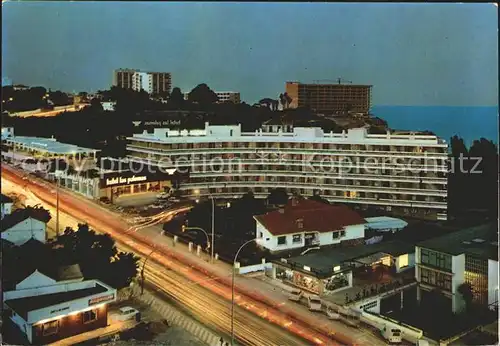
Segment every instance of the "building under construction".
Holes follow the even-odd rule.
[[[289,106],[291,108],[306,107],[318,112],[344,114],[351,112],[358,113],[368,113],[371,106],[371,91],[372,85],[364,85],[344,84],[340,78],[337,83],[313,83],[309,84],[297,82],[286,82],[286,91],[292,100]]]

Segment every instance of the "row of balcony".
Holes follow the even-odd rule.
[[[270,181],[258,182],[247,181],[219,182],[208,181],[206,182],[191,182],[184,183],[181,189],[200,188],[206,188],[208,183],[211,188],[246,187],[260,187],[275,188],[277,187],[303,189],[317,189],[325,191],[334,191],[349,192],[354,191],[356,192],[406,195],[419,196],[447,197],[447,190],[428,190],[412,189],[389,187],[371,187],[347,185],[336,185],[312,183],[288,182],[268,182]]]
[[[350,169],[369,169],[371,170],[384,169],[405,171],[428,172],[439,172],[446,173],[448,169],[447,165],[427,165],[380,163],[366,163],[360,162],[344,163],[332,161],[298,160],[273,161],[265,158],[255,159],[246,159],[234,158],[230,159],[216,158],[200,160],[187,160],[187,158],[180,157],[178,160],[169,157],[161,158],[157,158],[150,155],[143,155],[138,154],[127,156],[129,159],[146,164],[157,165],[163,167],[193,167],[198,166],[205,167],[209,166],[246,165],[285,165],[309,167],[311,172],[333,168]]]
[[[348,156],[366,156],[381,157],[394,156],[418,158],[439,158],[444,160],[448,159],[448,153],[444,152],[412,151],[399,151],[395,150],[391,151],[363,150],[320,149],[308,148],[288,148],[266,147],[252,148],[246,147],[206,148],[197,148],[175,149],[168,147],[154,147],[157,146],[166,146],[171,144],[162,145],[148,142],[147,145],[141,145],[137,143],[127,145],[127,150],[133,151],[148,150],[145,152],[152,152],[165,155],[169,155],[184,154],[188,153],[193,154],[225,154],[229,152],[236,154],[253,153],[290,154],[298,154],[325,155]]]

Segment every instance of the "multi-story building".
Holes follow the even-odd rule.
[[[166,72],[143,72],[138,70],[128,69],[119,69],[114,71],[113,85],[126,89],[130,89],[138,91],[143,90],[150,94],[156,95],[161,94],[170,93],[171,89],[171,74]]]
[[[425,300],[427,293],[435,289],[440,290],[445,297],[449,298],[449,303],[452,311],[457,312],[463,309],[465,303],[458,289],[461,284],[468,283],[472,286],[473,300],[478,303],[493,308],[498,305],[498,233],[496,225],[484,225],[455,232],[419,243],[416,247],[416,269],[415,273],[418,284],[417,300]]]
[[[114,70],[113,79],[113,86],[119,87],[125,89],[132,89],[133,83],[132,78],[136,70],[128,69],[116,69],[118,70]]]
[[[291,99],[290,108],[307,107],[318,112],[333,113],[344,113],[348,112],[365,113],[369,112],[371,105],[371,85],[335,84],[309,84],[297,82],[286,82],[286,92]]]
[[[161,167],[176,168],[181,172],[189,171],[189,179],[179,187],[186,195],[194,199],[211,194],[220,198],[238,197],[251,190],[258,197],[266,197],[272,188],[282,187],[293,193],[297,193],[305,197],[317,194],[332,202],[351,203],[366,207],[377,206],[389,211],[398,211],[424,215],[428,218],[446,219],[447,201],[447,143],[433,135],[422,135],[411,133],[405,135],[385,134],[368,134],[365,128],[353,129],[339,133],[326,133],[320,128],[294,127],[290,125],[279,128],[268,127],[254,132],[242,132],[240,125],[213,126],[206,123],[204,129],[186,130],[154,129],[152,133],[145,132],[128,137],[128,157],[133,161]],[[264,132],[271,129],[278,132]]]
[[[214,92],[218,98],[218,102],[221,103],[227,102],[231,102],[236,104],[241,102],[240,96],[240,92],[226,91],[221,92],[215,91]],[[184,99],[188,101],[189,93],[190,92],[186,92],[185,94],[184,92]]]

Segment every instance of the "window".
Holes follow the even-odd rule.
[[[48,322],[42,325],[42,332],[43,336],[54,335],[52,334],[57,334],[59,326],[59,321],[57,320],[49,322]]]
[[[421,268],[420,271],[421,282],[426,284],[444,289],[451,292],[451,275],[424,268]]]
[[[259,238],[263,238],[263,232],[259,232]]]
[[[401,268],[405,267],[409,265],[409,259],[408,254],[404,254],[399,256],[399,267]]]
[[[89,323],[94,321],[97,320],[97,310],[88,310],[90,311],[85,311],[83,314],[83,323]]]
[[[334,231],[332,234],[332,237],[334,240],[339,238],[339,233],[338,231]]]
[[[340,233],[340,237],[345,237],[346,232],[344,231],[346,230],[341,230]]]
[[[447,254],[441,253],[427,249],[421,249],[420,252],[421,257],[420,260],[422,264],[441,269],[447,271],[451,272],[452,266],[452,256]]]
[[[278,237],[277,241],[278,245],[285,245],[286,243],[286,236],[281,236],[279,237]]]
[[[294,236],[293,234],[292,242],[295,243],[301,243],[302,239],[302,235],[300,234],[295,234]]]

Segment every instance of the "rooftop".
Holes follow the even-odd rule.
[[[270,212],[263,215],[255,216],[255,219],[265,227],[268,231],[274,235],[281,235],[305,232],[330,232],[335,230],[339,230],[346,226],[364,224],[367,222],[356,212],[346,206],[335,206],[307,199],[297,200],[295,203],[292,198],[283,209]]]
[[[37,150],[50,153],[59,154],[66,154],[89,153],[94,153],[100,150],[94,149],[81,147],[71,144],[57,142],[54,138],[31,137],[19,136],[14,136],[16,137],[11,137],[5,140],[9,143],[14,143],[23,145],[29,147],[30,149]]]
[[[46,223],[51,219],[50,213],[42,208],[35,208],[27,207],[29,208],[18,209],[3,218],[0,227],[0,232],[7,230],[21,222],[31,217],[32,218],[40,221]]]
[[[417,246],[457,256],[456,255],[466,254],[485,259],[492,259],[498,261],[498,253],[499,249],[498,244],[498,228],[496,224],[487,224],[478,226],[450,233],[439,237],[426,240],[417,244]]]
[[[382,230],[390,228],[403,228],[407,226],[408,224],[407,222],[401,219],[390,217],[384,216],[381,216],[377,217],[371,217],[365,218],[367,224],[368,222],[367,227],[375,230]]]
[[[289,258],[285,259],[287,263],[300,269],[305,266],[311,268],[311,271],[323,275],[331,274],[335,266],[341,266],[348,262],[356,261],[355,260],[379,253],[384,253],[395,256],[412,253],[415,251],[415,245],[398,241],[389,241],[370,245],[357,246],[351,247],[333,247],[325,248],[299,256]]]
[[[4,301],[9,307],[26,320],[27,320],[27,316],[30,311],[38,310],[44,308],[63,303],[105,292],[109,289],[97,283],[94,287],[64,292],[55,293],[35,296],[15,299]]]
[[[413,133],[402,135],[394,134],[389,132],[385,134],[369,134],[366,128],[352,128],[340,133],[326,132],[320,127],[294,127],[292,132],[280,132],[276,133],[264,132],[261,129],[254,132],[241,132],[241,125],[211,125],[207,122],[204,129],[189,129],[174,130],[167,128],[155,128],[153,133],[144,132],[139,134],[135,134],[131,137],[127,137],[128,140],[136,140],[150,142],[181,143],[188,141],[194,143],[199,143],[219,141],[248,142],[290,142],[346,144],[375,145],[387,145],[388,141],[391,145],[412,146],[447,147],[446,141],[432,135],[422,135]]]

